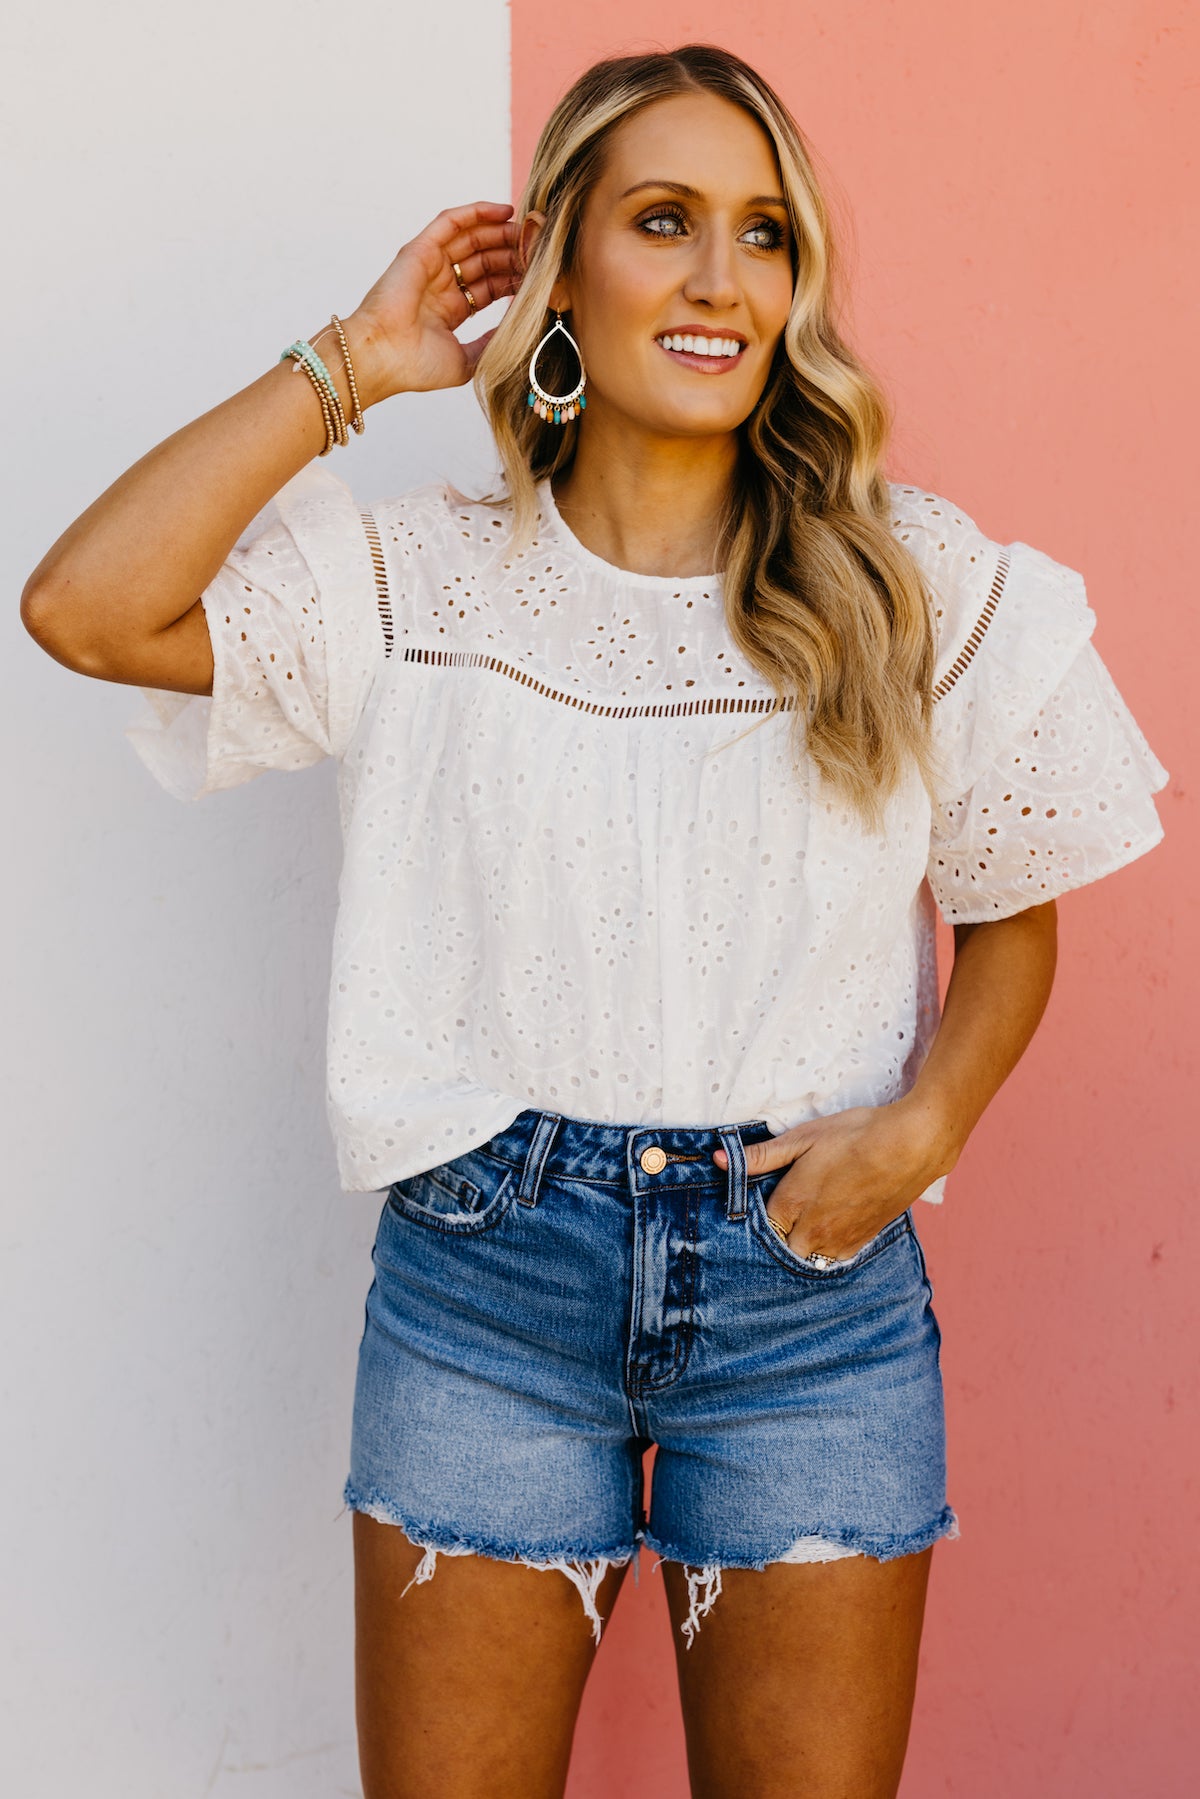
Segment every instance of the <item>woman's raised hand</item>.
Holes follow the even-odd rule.
[[[458,263],[479,311],[497,299],[516,292],[520,281],[511,204],[481,201],[444,210],[400,250],[379,281],[368,292],[354,316],[357,325],[370,333],[371,401],[399,392],[425,391],[466,384],[495,327],[467,343],[460,342],[453,332],[472,316],[470,305],[456,278],[452,264]]]

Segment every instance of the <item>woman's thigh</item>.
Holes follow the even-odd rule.
[[[860,1554],[828,1562],[723,1570],[721,1600],[687,1649],[682,1628],[692,1603],[684,1568],[673,1562],[661,1564],[673,1623],[693,1799],[847,1799],[893,1799],[899,1785],[910,1727],[932,1547],[884,1561]]]
[[[578,1707],[596,1651],[595,1635],[572,1584],[556,1569],[541,1570],[477,1555],[438,1557],[437,1578],[411,1587],[424,1552],[394,1525],[354,1512],[356,1712],[364,1799],[559,1799],[564,1789]],[[595,1595],[601,1617],[608,1618],[627,1567],[609,1567]]]
[[[478,1148],[425,1174],[394,1184],[381,1210],[357,1372],[347,1499],[354,1512],[357,1712],[365,1799],[553,1799],[563,1791],[578,1706],[602,1628],[637,1544],[643,1445],[633,1436],[621,1387],[621,1310],[597,1303],[597,1295],[621,1290],[627,1253],[618,1193],[606,1189],[539,1193],[536,1206],[517,1199],[521,1163]]]

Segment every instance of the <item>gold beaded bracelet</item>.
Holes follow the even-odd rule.
[[[325,448],[320,452],[321,456],[328,454],[335,444],[341,447],[347,446],[349,440],[345,425],[344,413],[332,377],[323,361],[319,359],[319,367],[323,373],[320,377],[307,358],[302,355],[297,358],[298,366],[303,366],[321,402],[326,422],[327,435]],[[300,350],[309,349],[315,353],[317,344],[333,329],[332,324],[323,329],[310,343],[297,345]]]
[[[332,329],[337,335],[352,402],[352,413],[350,424],[358,435],[365,431],[365,418],[361,405],[355,374],[343,323],[337,314],[332,314],[330,325],[323,330],[314,341],[314,345]]]
[[[335,313],[331,318],[331,325],[336,331],[347,377],[352,401],[353,412],[350,422],[356,433],[361,435],[365,430],[365,419],[360,402],[351,358],[342,322]]]
[[[330,324],[310,343],[299,339],[282,353],[280,360],[294,358],[294,368],[303,368],[319,399],[326,428],[326,444],[319,454],[325,457],[335,445],[346,447],[350,441],[344,409],[335,384],[314,346],[331,330],[336,331],[352,400],[352,417],[350,422],[358,435],[365,431],[365,422],[349,350],[341,320],[334,313]]]

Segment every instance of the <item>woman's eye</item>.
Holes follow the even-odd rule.
[[[666,209],[656,214],[650,215],[639,221],[639,229],[645,230],[656,221],[664,219],[671,219],[682,225],[683,221],[683,215],[674,209]],[[647,234],[654,236],[673,237],[677,233],[669,231],[651,231]]]
[[[681,235],[680,231],[649,229],[658,221],[671,220],[681,227],[686,223],[683,212],[674,208],[665,208],[654,214],[645,216],[639,223],[638,228],[650,236],[671,240]],[[775,220],[763,219],[747,229],[752,232],[766,235],[753,247],[769,250],[781,248],[785,237],[784,229]]]
[[[754,231],[767,233],[767,239],[758,247],[772,249],[780,247],[784,240],[784,230],[776,221],[764,219],[750,229]]]

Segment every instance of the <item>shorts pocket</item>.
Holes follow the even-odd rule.
[[[503,1217],[516,1193],[517,1168],[475,1149],[438,1166],[394,1182],[388,1190],[386,1205],[395,1215],[439,1232],[456,1235],[478,1235],[493,1227]]]
[[[911,1211],[907,1210],[886,1225],[851,1257],[825,1268],[810,1264],[797,1255],[776,1234],[767,1218],[767,1202],[786,1169],[748,1183],[748,1210],[752,1229],[761,1246],[778,1263],[802,1279],[818,1283],[838,1282],[849,1277],[892,1245],[913,1234]]]

